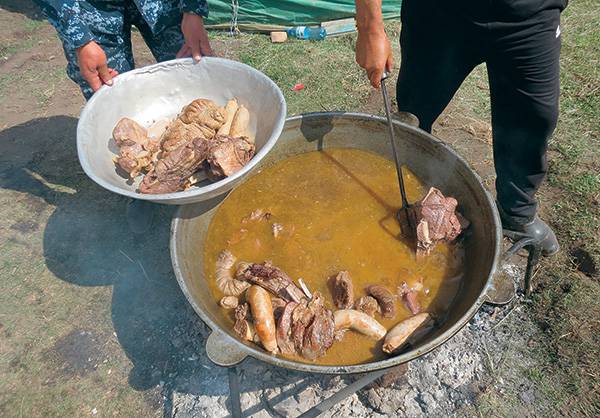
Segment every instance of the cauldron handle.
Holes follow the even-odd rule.
[[[541,254],[541,246],[534,238],[528,237],[524,237],[517,241],[506,251],[501,259],[503,263],[522,249],[528,250],[528,258],[525,273],[522,293],[528,298],[531,290],[531,279],[533,272],[539,261]],[[493,282],[486,292],[486,302],[495,305],[501,305],[509,303],[514,297],[517,291],[514,280],[505,273],[501,271],[493,274]],[[504,235],[508,236],[509,232],[504,231]]]
[[[243,361],[247,357],[246,353],[238,348],[236,342],[232,340],[232,338],[219,331],[212,331],[212,332],[207,339],[206,344],[206,351],[207,355],[212,362],[220,366],[227,367],[231,367],[236,365]]]
[[[485,298],[484,302],[494,305],[505,305],[512,301],[516,294],[516,287],[512,278],[502,271],[496,271],[492,277],[492,281],[485,294]]]

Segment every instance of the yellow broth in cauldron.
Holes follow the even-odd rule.
[[[269,260],[296,281],[300,277],[311,291],[321,291],[327,308],[336,311],[327,279],[343,270],[349,271],[357,299],[365,295],[364,288],[372,284],[383,284],[395,293],[404,281],[411,287],[422,281],[423,289],[417,297],[423,310],[442,317],[454,298],[460,284],[463,252],[458,244],[438,243],[427,257],[417,260],[413,249],[399,238],[401,230],[394,216],[401,205],[394,163],[371,152],[355,149],[330,149],[296,155],[259,172],[233,191],[218,209],[209,228],[205,248],[206,274],[216,301],[224,296],[215,282],[215,263],[220,252],[227,249],[240,261],[259,263]],[[316,363],[326,365],[350,365],[382,359],[381,343],[349,330],[341,341],[337,341]],[[427,190],[415,175],[404,169],[409,202],[421,199]],[[387,330],[412,314],[399,299],[395,319],[385,319],[378,313],[375,317]],[[257,208],[272,215],[268,220],[257,222],[242,222]],[[308,361],[298,356],[287,356],[295,360]],[[273,224],[280,226],[275,237]],[[232,311],[222,311],[231,318]]]

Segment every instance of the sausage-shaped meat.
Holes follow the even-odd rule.
[[[232,123],[236,113],[238,109],[238,104],[235,98],[228,101],[225,107],[225,115],[226,115],[224,124],[219,128],[218,133],[220,135],[229,135]]]
[[[386,333],[386,329],[375,319],[363,312],[349,309],[347,310],[339,310],[334,313],[335,330],[350,329],[372,338],[378,340],[384,337]]]
[[[402,321],[395,326],[386,334],[383,346],[383,351],[390,354],[403,346],[414,332],[431,320],[431,316],[427,312],[421,313]]]
[[[246,299],[250,306],[256,332],[264,348],[268,351],[273,353],[277,351],[276,329],[274,316],[269,292],[256,285],[252,285],[246,292]]]
[[[371,285],[366,288],[367,294],[375,298],[378,302],[381,308],[381,313],[384,318],[394,318],[396,315],[396,297],[389,289],[382,285]]]
[[[248,110],[244,105],[239,105],[237,110],[232,121],[229,133],[230,137],[244,137],[248,138],[249,142],[254,144],[254,139],[249,132],[250,115]]]

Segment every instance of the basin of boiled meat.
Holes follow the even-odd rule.
[[[139,193],[152,194],[172,193],[184,190],[206,179],[215,180],[231,175],[241,169],[255,154],[254,138],[248,130],[250,117],[248,110],[233,98],[222,108],[209,99],[196,99],[183,108],[180,114],[173,121],[161,120],[146,129],[130,118],[121,118],[113,129],[113,138],[119,149],[119,155],[114,158],[117,169],[125,178],[132,179],[144,175],[139,187]]]
[[[400,205],[394,164],[380,156],[358,149],[329,149],[299,155],[279,162],[253,176],[229,195],[217,210],[209,229],[205,246],[205,266],[211,289],[223,312],[231,321],[232,330],[241,339],[261,347],[273,354],[300,361],[329,365],[349,365],[379,360],[398,353],[415,343],[443,321],[461,284],[464,252],[460,242],[461,231],[469,225],[457,210],[458,202],[434,187],[424,185],[414,174],[404,169],[409,200],[413,203],[417,230],[412,237],[402,236],[396,215]]]

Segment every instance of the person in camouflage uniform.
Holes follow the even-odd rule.
[[[158,62],[191,55],[198,61],[202,55],[213,55],[203,21],[208,14],[207,0],[35,0],[49,21],[56,29],[61,40],[68,63],[67,68],[67,75],[79,85],[85,98],[89,99],[103,84],[112,85],[112,77],[135,68],[132,52],[131,37],[131,26],[135,26],[140,32],[155,58]]]
[[[135,68],[132,52],[131,37],[131,26],[137,27],[158,62],[176,58],[191,56],[197,61],[203,56],[212,55],[209,39],[203,23],[203,18],[208,16],[207,0],[33,0],[39,5],[49,21],[56,29],[61,40],[68,63],[67,68],[67,75],[79,85],[85,98],[89,99],[103,84],[112,85],[112,77]],[[127,204],[126,216],[131,231],[140,235],[148,230],[152,224],[155,206],[142,200],[132,199]]]

